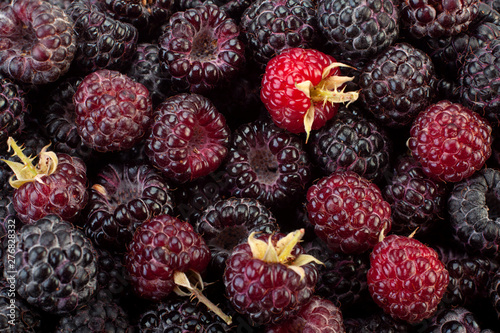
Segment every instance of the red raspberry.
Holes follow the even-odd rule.
[[[230,136],[230,130],[226,124],[224,116],[219,112],[208,98],[197,94],[179,94],[169,98],[159,105],[154,114],[154,122],[151,127],[149,136],[146,141],[146,153],[152,164],[162,171],[166,177],[179,183],[184,183],[209,174],[217,169],[227,154]]]
[[[339,63],[332,57],[314,49],[291,48],[272,58],[268,63],[262,80],[261,99],[271,115],[274,122],[280,127],[294,133],[306,132],[308,137],[311,129],[317,129],[321,127],[337,113],[338,103],[355,101],[358,97],[358,92],[346,92],[338,89],[353,78],[349,77],[339,76],[340,72],[339,67],[350,67]]]
[[[20,158],[22,163],[4,160],[16,174],[8,181],[16,189],[13,196],[13,205],[18,217],[26,224],[31,224],[48,215],[55,214],[67,221],[74,222],[88,201],[86,169],[85,163],[79,157],[72,157],[66,154],[47,151],[48,146],[44,147],[38,155],[39,162],[35,167],[31,162],[36,158],[28,158],[12,138],[9,138],[7,142],[14,151],[14,155]]]
[[[152,117],[152,103],[149,92],[143,85],[116,71],[102,69],[87,75],[78,87],[73,99],[76,110],[76,122],[80,136],[86,145],[98,151],[104,152],[129,149],[139,142],[145,133]]]
[[[189,223],[165,214],[159,215],[144,223],[137,229],[131,242],[125,258],[127,270],[130,274],[132,287],[139,296],[150,300],[159,301],[168,296],[173,292],[185,296],[185,292],[180,290],[179,286],[190,291],[192,295],[205,304],[230,324],[231,319],[222,313],[218,308],[202,295],[200,290],[195,287],[195,283],[203,285],[200,274],[205,270],[210,261],[210,251],[201,235],[197,234]]]
[[[302,229],[286,235],[280,233],[270,234],[262,233],[257,236],[255,232],[249,236],[248,241],[235,247],[232,254],[226,262],[226,270],[224,274],[224,282],[227,295],[235,310],[244,315],[255,325],[260,325],[279,322],[297,313],[301,306],[307,303],[313,294],[318,274],[314,263],[322,263],[310,255],[303,254],[303,249],[298,243],[304,234],[304,230]]]
[[[367,275],[369,291],[374,301],[388,313],[395,318],[414,323],[430,317],[434,314],[447,288],[449,281],[449,274],[444,265],[439,259],[436,251],[413,238],[396,235],[390,235],[374,247],[370,257],[370,268]]]
[[[315,225],[315,233],[334,251],[348,253],[361,253],[373,248],[378,241],[381,233],[387,234],[391,227],[392,222],[390,204],[383,199],[380,189],[373,183],[353,172],[347,171],[332,174],[321,179],[309,188],[307,195],[307,202],[306,206],[311,223]]]
[[[431,178],[442,181],[457,182],[469,177],[477,170],[481,168],[492,153],[492,128],[480,115],[459,104],[444,100],[430,106],[424,111],[420,113],[414,121],[410,133],[410,137],[407,144],[414,158],[421,163],[424,173]]]
[[[313,296],[310,301],[301,308],[297,315],[290,318],[282,324],[273,325],[267,328],[266,333],[285,333],[296,332],[319,333],[345,333],[343,322],[342,312],[330,301],[317,296]]]

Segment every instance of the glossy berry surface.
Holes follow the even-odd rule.
[[[368,287],[374,301],[393,317],[412,323],[418,322],[433,315],[446,290],[449,279],[449,275],[443,264],[439,259],[436,251],[415,239],[397,235],[389,235],[375,246],[370,256],[370,268],[368,272]]]
[[[308,189],[306,208],[311,222],[317,235],[334,251],[348,253],[361,253],[369,250],[377,244],[380,234],[386,235],[390,230],[392,221],[390,205],[383,198],[378,186],[351,171],[338,172],[322,178]]]
[[[282,207],[291,202],[298,200],[306,191],[306,187],[312,176],[310,161],[303,144],[298,137],[278,127],[270,119],[259,120],[240,126],[233,134],[229,152],[224,165],[223,185],[226,192],[231,196],[253,198],[258,200],[268,207]]]
[[[6,142],[9,136],[18,136],[25,127],[24,119],[27,112],[28,104],[24,96],[24,93],[20,86],[3,77],[0,77],[0,144],[4,145]]]
[[[314,263],[310,262],[302,266],[302,276],[285,262],[271,262],[255,257],[249,242],[245,242],[235,247],[231,255],[226,262],[226,269],[224,273],[224,282],[227,296],[236,311],[243,314],[256,325],[275,323],[285,320],[298,311],[312,297],[317,279],[317,270]],[[277,233],[271,235],[262,233],[256,237],[275,246],[285,235]],[[291,263],[303,253],[301,245],[294,245],[288,261]]]
[[[15,269],[17,273],[16,288],[18,295],[29,303],[49,313],[62,314],[69,313],[88,301],[96,289],[97,255],[92,244],[79,229],[55,215],[49,215],[30,225],[25,225],[16,236],[16,243],[14,251],[15,263]],[[9,274],[3,273],[6,278]],[[6,256],[4,262],[8,263]]]
[[[321,127],[337,113],[338,105],[333,103],[324,103],[320,101],[315,102],[302,91],[296,88],[296,84],[307,81],[311,82],[314,87],[321,83],[324,69],[336,61],[333,57],[313,49],[292,48],[284,51],[270,60],[267,64],[265,73],[262,79],[261,99],[269,112],[274,122],[280,127],[294,133],[305,132],[304,118],[309,108],[313,105],[315,111],[311,129],[317,129]],[[328,76],[340,75],[340,68],[333,68],[328,72]]]
[[[54,82],[68,71],[76,51],[76,37],[72,26],[72,22],[68,15],[60,8],[47,1],[37,0],[17,0],[10,3],[3,3],[0,7],[2,14],[2,36],[0,40],[0,71],[7,77],[19,82],[38,85]]]
[[[174,279],[174,272],[186,272],[190,270],[200,273],[204,271],[210,260],[210,251],[202,237],[194,231],[190,224],[169,215],[159,215],[144,223],[136,231],[126,253],[126,267],[130,274],[132,287],[140,297],[156,301],[162,300],[173,292],[175,286]]]
[[[212,3],[208,3],[198,7],[176,12],[170,18],[167,26],[159,40],[160,50],[160,60],[165,69],[172,77],[174,84],[180,88],[195,93],[201,93],[206,92],[231,79],[242,69],[245,63],[244,47],[239,38],[240,31],[238,25],[221,9]]]
[[[407,144],[413,156],[421,165],[425,174],[432,178],[440,181],[455,182],[465,179],[481,168],[491,155],[492,129],[488,122],[479,115],[460,104],[444,100],[431,105],[417,116],[412,125],[410,132],[410,137]]]
[[[78,87],[73,99],[75,106],[78,131],[84,143],[95,150],[103,152],[121,150],[132,148],[144,136],[152,118],[152,102],[149,92],[142,84],[135,82],[125,75],[119,72],[103,69],[94,72],[86,76]]]
[[[158,215],[169,214],[173,213],[173,198],[170,187],[163,177],[154,169],[150,166],[145,164],[136,165],[132,164],[115,164],[104,167],[99,173],[90,190],[89,201],[86,210],[86,217],[84,227],[86,235],[102,248],[106,248],[112,251],[120,252],[124,251],[128,243],[132,240],[135,230],[144,222]]]
[[[61,153],[57,153],[58,163],[56,170],[52,174],[41,176],[42,182],[35,180],[24,184],[15,190],[13,197],[13,204],[19,218],[26,224],[31,224],[49,214],[55,214],[67,221],[74,222],[78,217],[88,201],[87,184],[86,165],[80,158]]]
[[[202,95],[185,93],[173,96],[164,101],[155,111],[153,123],[146,141],[146,154],[153,165],[160,170],[167,178],[179,183],[184,183],[209,174],[218,168],[227,154],[230,137],[230,132],[223,115],[219,113],[211,101]]]

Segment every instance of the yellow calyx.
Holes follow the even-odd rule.
[[[326,67],[322,72],[322,78],[319,84],[315,86],[308,80],[295,84],[295,87],[304,93],[310,100],[311,104],[304,117],[304,126],[306,134],[306,144],[308,140],[313,122],[314,122],[315,110],[314,104],[318,102],[323,102],[323,105],[327,103],[348,103],[347,105],[357,100],[359,96],[359,91],[351,91],[345,92],[345,87],[340,90],[338,89],[346,83],[353,80],[354,77],[342,76],[329,76],[332,69],[336,67],[347,67],[352,68],[354,67],[341,63],[335,62]]]
[[[23,152],[24,148],[19,146],[12,137],[9,137],[7,141],[8,147],[8,151],[13,150],[14,152],[11,156],[18,156],[22,163],[1,159],[11,168],[14,173],[9,179],[9,183],[12,187],[17,188],[28,182],[36,181],[43,182],[41,179],[43,176],[52,174],[57,168],[58,162],[57,155],[53,152],[47,150],[50,144],[42,148],[42,149],[38,155],[38,162],[36,166],[32,164],[36,157],[28,157]]]
[[[286,235],[286,236],[282,238],[273,246],[272,237],[271,234],[266,242],[255,237],[255,232],[251,233],[248,239],[248,243],[250,246],[253,258],[262,260],[269,263],[280,263],[286,265],[297,273],[303,279],[305,276],[305,270],[301,267],[311,262],[314,262],[320,264],[324,264],[320,261],[311,255],[302,254],[297,257],[295,257],[291,254],[296,245],[300,242],[303,237],[305,232],[304,229],[300,229]]]

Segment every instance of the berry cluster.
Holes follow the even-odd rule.
[[[138,332],[397,333],[499,332],[500,322],[500,81],[500,6],[495,0],[0,0],[0,332]]]

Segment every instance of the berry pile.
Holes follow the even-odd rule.
[[[467,332],[500,333],[500,1],[491,0],[0,0],[0,332],[62,332],[194,332],[435,333]]]

